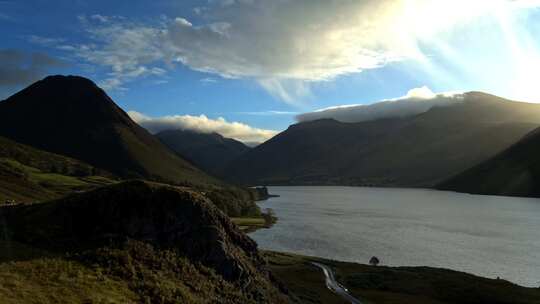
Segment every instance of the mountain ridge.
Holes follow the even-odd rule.
[[[218,184],[219,181],[207,175],[170,151],[153,136],[137,124],[101,89],[90,80],[79,76],[63,76],[57,75],[47,77],[29,86],[0,103],[0,134],[18,142],[51,152],[79,159],[123,177],[141,177],[174,183],[195,184]]]
[[[539,126],[540,105],[521,102],[513,102],[488,94],[474,92],[463,94],[463,101],[449,106],[434,107],[426,112],[409,117],[386,118],[355,123],[344,123],[330,119],[310,121],[296,124],[229,164],[227,172],[232,172],[232,181],[247,184],[302,185],[362,185],[432,187],[445,179],[485,160],[508,147],[524,135]]]
[[[155,135],[159,140],[179,155],[205,171],[212,174],[217,174],[221,168],[229,162],[250,150],[250,148],[241,142],[230,138],[227,138],[217,133],[205,133],[192,130],[187,130],[178,129],[174,130],[166,130],[159,132]]]

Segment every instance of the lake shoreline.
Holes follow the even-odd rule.
[[[537,230],[531,229],[536,221],[533,215],[540,210],[537,199],[525,199],[472,195],[434,190],[410,189],[385,189],[350,187],[270,187],[269,190],[282,196],[258,204],[262,208],[272,208],[279,220],[271,229],[260,229],[249,234],[263,250],[268,250],[313,256],[352,263],[367,262],[371,256],[379,256],[384,264],[399,267],[426,267],[454,270],[494,279],[500,277],[525,287],[537,287],[540,283],[538,277],[540,264],[534,257],[535,250],[540,244]],[[428,201],[419,204],[417,195]],[[508,248],[504,251],[494,250],[488,248]]]
[[[362,264],[336,261],[322,258],[279,252],[262,250],[262,252],[272,272],[293,294],[301,299],[306,303],[345,303],[341,297],[326,288],[325,277],[322,271],[311,263],[319,263],[331,268],[335,273],[337,282],[345,287],[350,294],[356,298],[375,303],[477,303],[516,303],[515,299],[520,299],[520,303],[538,303],[540,299],[540,288],[530,288],[521,286],[505,280],[485,278],[467,273],[448,269],[428,267],[402,267],[370,266]]]

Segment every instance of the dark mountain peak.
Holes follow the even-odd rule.
[[[91,80],[85,77],[76,75],[51,75],[46,77],[42,80],[38,82],[49,83],[54,83],[52,82],[61,83],[66,83],[68,82],[76,84],[97,87],[97,85]]]
[[[77,92],[81,95],[88,96],[105,97],[106,93],[100,88],[90,79],[79,76],[67,75],[69,76],[59,75],[52,75],[36,82],[13,96],[14,97],[21,95],[34,94],[38,92],[42,94],[60,94],[69,95]]]
[[[0,104],[1,105],[5,103],[5,107],[10,107],[15,111],[20,113],[25,112],[30,108],[39,115],[47,119],[55,116],[74,117],[88,121],[90,120],[101,123],[105,121],[119,121],[125,124],[132,124],[132,122],[124,111],[119,108],[105,92],[89,79],[78,76],[70,76],[56,75],[54,76],[49,76],[33,84],[12,96]]]
[[[210,179],[185,161],[176,156],[154,137],[136,123],[101,89],[91,80],[77,76],[57,76],[48,77],[33,84],[0,103],[0,134],[15,141],[47,151],[82,160],[98,168],[102,168],[122,177],[143,177],[172,182],[190,183],[206,183]]]

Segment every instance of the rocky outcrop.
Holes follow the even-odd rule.
[[[147,242],[162,248],[173,249],[190,259],[213,269],[225,279],[229,281],[238,281],[246,285],[255,280],[269,280],[264,262],[258,253],[256,243],[237,229],[237,227],[203,195],[187,189],[139,181],[131,181],[75,195],[48,203],[12,208],[7,215],[10,239],[55,251],[79,251],[131,239]]]

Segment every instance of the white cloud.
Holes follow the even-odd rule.
[[[230,122],[221,117],[215,119],[211,119],[204,115],[197,116],[187,115],[175,115],[159,117],[150,117],[135,111],[129,111],[128,114],[133,120],[148,130],[152,133],[156,133],[165,130],[178,129],[187,130],[191,130],[203,133],[217,133],[225,137],[232,138],[247,143],[261,143],[276,135],[278,131],[255,128],[243,123],[237,122]]]
[[[214,78],[210,77],[206,77],[201,79],[200,78],[200,82],[209,84],[211,83],[215,83],[218,81]]]
[[[148,74],[129,76],[142,67],[148,68],[157,65],[172,67],[174,63],[180,63],[194,70],[217,75],[227,78],[246,78],[254,80],[275,97],[291,104],[297,104],[310,95],[310,83],[331,80],[340,76],[380,67],[392,62],[408,59],[430,61],[420,46],[421,42],[432,41],[439,32],[447,32],[480,16],[499,12],[512,7],[535,7],[539,0],[465,0],[443,1],[421,0],[364,0],[360,1],[324,0],[279,0],[275,1],[253,0],[210,0],[207,6],[194,8],[199,16],[198,23],[180,16],[174,19],[161,19],[154,24],[138,24],[121,19],[98,15],[80,18],[95,43],[77,47],[76,54],[90,62],[111,68],[111,77],[122,83]]]
[[[515,7],[522,8],[531,8],[540,7],[540,0],[510,0],[510,1]]]
[[[406,117],[423,113],[434,107],[441,106],[447,106],[463,101],[463,93],[443,93],[435,94],[429,88],[425,87],[411,89],[404,97],[387,100],[367,105],[358,104],[356,105],[347,105],[328,108],[308,113],[301,114],[296,117],[298,122],[303,122],[324,119],[334,119],[339,121],[352,123],[387,118]]]

